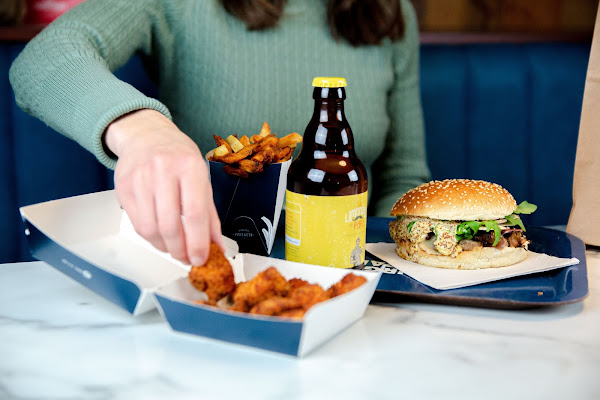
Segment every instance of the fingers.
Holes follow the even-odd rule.
[[[210,243],[214,231],[218,230],[220,239],[220,224],[212,211],[214,204],[212,198],[212,193],[205,164],[203,162],[198,165],[191,165],[188,173],[184,175],[180,185],[181,195],[181,202],[185,224],[185,240],[188,257],[192,265],[203,265],[208,256]]]
[[[171,256],[180,261],[186,263],[190,262],[186,248],[186,243],[183,224],[181,218],[182,212],[179,182],[166,171],[158,171],[157,186],[158,190],[154,193],[155,200],[158,230],[167,249]]]
[[[169,251],[162,237],[158,228],[158,222],[156,216],[156,205],[153,196],[145,196],[141,193],[147,193],[141,189],[134,191],[135,203],[135,208],[132,210],[134,215],[129,217],[134,225],[134,227],[137,226],[137,230],[140,235],[145,238],[155,247],[161,251]]]
[[[210,233],[211,241],[214,242],[225,252],[225,247],[222,235],[221,225],[215,205],[213,199],[212,189],[209,184],[210,194],[210,198],[211,200],[209,204],[210,229]]]
[[[117,198],[120,204],[127,214],[137,233],[150,242],[153,246],[162,251],[167,251],[167,247],[162,239],[157,223],[154,198],[148,189],[151,185],[148,175],[142,172],[135,175],[130,175],[120,176],[118,167],[115,176],[115,183]]]
[[[169,252],[176,260],[201,266],[207,259],[211,240],[223,247],[220,228],[220,223],[213,201],[206,162],[195,144],[187,136],[175,129],[156,129],[146,126],[143,131],[137,130],[139,124],[143,125],[145,120],[139,120],[130,129],[134,130],[135,135],[130,135],[133,139],[127,142],[121,148],[115,174],[115,186],[119,202],[129,216],[136,231],[159,250]]]
[[[203,265],[207,257],[211,240],[224,249],[221,234],[220,223],[213,200],[206,165],[202,159],[196,160],[178,160],[183,164],[178,167],[164,165],[158,168],[140,168],[131,173],[120,174],[117,170],[115,176],[115,183],[118,201],[127,213],[137,233],[158,249],[169,253],[177,260],[195,265]]]

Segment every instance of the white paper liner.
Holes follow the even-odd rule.
[[[435,289],[444,290],[464,287],[540,272],[547,271],[580,263],[577,258],[559,258],[545,254],[528,251],[528,255],[526,259],[516,264],[504,267],[473,270],[459,270],[430,267],[412,262],[399,258],[395,251],[396,243],[366,243],[366,251],[386,262],[403,273],[420,282]]]

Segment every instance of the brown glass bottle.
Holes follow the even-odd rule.
[[[365,168],[357,156],[354,149],[354,140],[351,128],[345,116],[343,102],[346,97],[345,88],[327,88],[315,87],[313,93],[315,103],[313,115],[304,133],[302,149],[299,155],[291,165],[288,174],[287,189],[293,192],[309,195],[326,196],[340,196],[358,194],[367,191],[367,176]]]
[[[291,165],[288,174],[286,208],[286,258],[295,261],[346,268],[357,267],[364,261],[364,244],[366,228],[367,176],[365,168],[355,153],[353,134],[344,112],[345,82],[342,78],[315,78],[313,96],[315,105],[313,115],[305,130],[301,152]],[[335,85],[344,85],[340,87],[322,87],[318,84]],[[360,263],[356,263],[359,247],[361,252]],[[331,247],[325,249],[321,247],[325,242]]]

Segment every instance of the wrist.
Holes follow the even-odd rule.
[[[103,135],[102,140],[103,144],[109,155],[118,157],[121,153],[123,149],[127,147],[127,143],[137,139],[143,134],[148,134],[152,130],[145,126],[149,123],[155,127],[163,120],[171,125],[171,121],[161,113],[155,110],[149,109],[141,109],[126,114],[116,119],[108,125]]]

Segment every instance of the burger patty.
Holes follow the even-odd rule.
[[[493,246],[495,239],[495,233],[492,231],[488,232],[480,231],[474,236],[472,240],[479,242],[485,247],[495,247],[499,249],[507,247],[522,247],[529,243],[526,239],[521,229],[507,229],[502,232],[502,236],[499,243],[495,246]]]
[[[502,235],[499,242],[494,246],[495,239],[495,235],[494,231],[489,231],[481,230],[471,239],[464,239],[457,243],[455,237],[449,233],[453,231],[456,232],[456,226],[461,222],[455,221],[436,221],[425,218],[410,217],[390,222],[390,235],[398,245],[403,247],[408,254],[416,252],[419,248],[432,254],[436,253],[442,255],[456,256],[459,252],[472,250],[481,247],[493,247],[500,249],[508,247],[525,247],[529,242],[525,237],[522,230],[517,228],[502,229]],[[409,234],[408,225],[413,221],[421,221],[417,224],[413,224],[412,229]],[[434,226],[438,236],[434,243],[435,237]],[[440,227],[446,227],[446,229],[440,229]],[[454,229],[447,229],[449,226]]]

